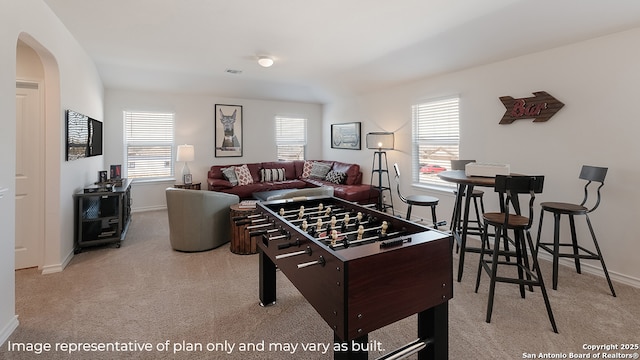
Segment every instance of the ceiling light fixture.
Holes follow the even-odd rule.
[[[259,56],[258,59],[258,63],[263,67],[269,67],[273,65],[274,61],[271,57],[265,56]]]

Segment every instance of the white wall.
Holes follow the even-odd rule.
[[[640,127],[635,110],[639,93],[640,73],[640,48],[630,45],[640,41],[640,28],[628,31],[535,54],[421,80],[391,89],[326,106],[323,127],[327,138],[330,124],[347,121],[365,121],[363,132],[386,130],[396,132],[397,151],[389,152],[389,163],[398,162],[402,168],[411,169],[411,105],[423,99],[459,94],[461,101],[461,157],[480,161],[510,164],[513,172],[545,175],[545,189],[539,201],[560,200],[581,201],[583,183],[577,179],[582,164],[609,167],[601,206],[591,217],[609,270],[616,279],[640,286],[640,271],[636,258],[640,248],[636,227],[640,190],[635,183],[640,176],[640,144],[637,140]],[[565,107],[546,123],[534,123],[530,120],[519,120],[510,125],[498,125],[505,110],[498,98],[502,96],[529,97],[536,91],[547,91],[564,103]],[[370,170],[371,151],[332,150],[324,147],[325,158],[343,157],[348,161],[358,161]],[[430,192],[442,199],[438,210],[440,219],[450,217],[453,198],[446,193]],[[579,219],[579,241],[586,245],[592,244],[583,219]],[[405,192],[427,192],[411,186],[410,180],[405,177],[401,185]],[[546,215],[544,236],[551,237],[552,218]],[[426,215],[426,209],[417,208],[416,213]],[[491,199],[490,189],[485,198]],[[599,267],[598,262],[588,262]],[[566,230],[561,236],[568,237]]]
[[[94,180],[98,169],[102,168],[102,157],[72,162],[64,162],[64,109],[72,108],[98,118],[102,118],[103,108],[102,84],[94,65],[59,20],[41,0],[27,0],[17,1],[1,0],[0,22],[4,30],[0,34],[0,108],[4,110],[0,123],[0,151],[5,155],[0,158],[0,168],[6,169],[0,173],[0,188],[8,189],[0,200],[0,228],[2,232],[0,239],[0,286],[3,290],[0,294],[0,343],[4,342],[18,324],[15,309],[15,285],[14,262],[15,234],[15,139],[16,129],[15,88],[17,61],[16,47],[19,37],[40,56],[44,70],[45,94],[45,162],[45,234],[44,245],[45,253],[41,268],[45,272],[60,271],[73,255],[73,211],[72,194]]]
[[[119,90],[107,90],[105,96],[105,155],[105,164],[123,164],[124,171],[123,120],[123,110],[150,111],[166,111],[175,113],[175,144],[193,144],[195,152],[195,161],[188,164],[195,182],[202,182],[202,187],[206,188],[207,171],[212,165],[246,163],[276,160],[275,131],[275,115],[307,117],[308,134],[307,159],[321,158],[322,106],[318,104],[226,98],[206,95],[156,93]],[[243,106],[243,157],[215,158],[214,153],[214,104],[230,104]],[[164,182],[144,183],[140,182],[132,184],[132,203],[133,211],[137,211],[162,208],[166,207],[164,191],[174,181]],[[179,175],[184,163],[176,163],[176,171]]]

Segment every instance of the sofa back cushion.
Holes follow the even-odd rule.
[[[350,185],[358,184],[358,178],[360,175],[360,168],[358,164],[350,164],[339,162],[334,162],[332,170],[338,172],[342,172],[346,173],[346,177],[345,184]]]

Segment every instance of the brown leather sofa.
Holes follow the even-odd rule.
[[[334,188],[334,196],[349,201],[365,204],[377,203],[378,191],[367,184],[362,184],[362,173],[358,164],[353,164],[324,160],[311,160],[301,161],[286,161],[251,163],[246,163],[254,183],[243,185],[233,185],[223,174],[222,170],[231,166],[238,167],[244,164],[224,165],[213,165],[208,172],[207,186],[208,190],[229,193],[238,195],[242,199],[252,199],[252,193],[259,192],[286,189],[300,189],[312,187],[329,186]],[[305,162],[313,163],[318,162],[329,165],[332,171],[345,174],[343,181],[339,183],[330,181],[325,178],[311,177],[303,174]],[[284,169],[285,179],[281,181],[262,181],[260,174],[262,169]]]

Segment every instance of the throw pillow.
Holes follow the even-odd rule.
[[[235,173],[238,180],[238,185],[246,185],[251,184],[253,183],[253,179],[249,170],[246,164],[243,165],[235,168]]]
[[[344,184],[346,180],[346,173],[332,170],[328,172],[324,180],[337,184]]]
[[[283,181],[286,180],[285,174],[285,170],[284,168],[276,169],[263,169],[260,169],[261,182]]]
[[[331,169],[332,165],[320,162],[314,162],[311,169],[310,178],[321,179],[319,180],[324,180],[327,174]]]
[[[301,178],[309,178],[310,176],[313,163],[312,161],[305,161],[303,166],[303,170],[301,176]]]
[[[231,166],[227,168],[222,168],[221,171],[224,177],[225,178],[234,186],[238,185],[238,181],[237,177],[235,173],[235,166]]]

